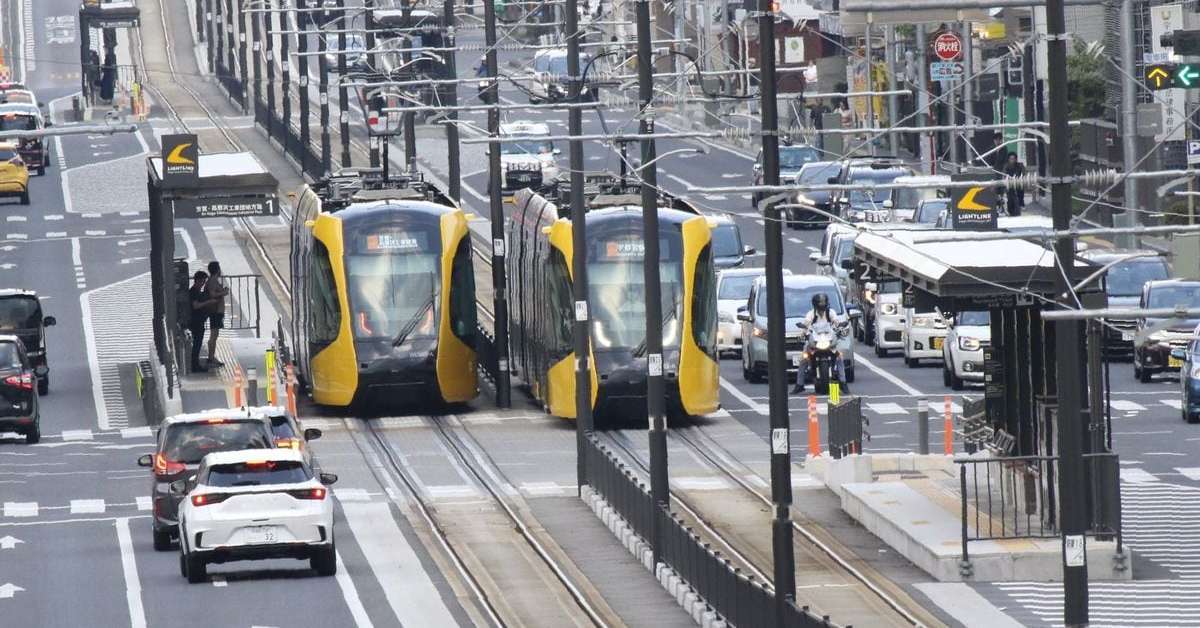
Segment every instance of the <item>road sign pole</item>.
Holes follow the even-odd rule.
[[[576,400],[577,472],[580,487],[587,482],[583,453],[584,441],[593,428],[591,400],[590,333],[590,317],[588,305],[586,212],[584,197],[584,145],[582,140],[572,139],[568,143],[570,174],[569,202],[571,211],[573,252],[572,263],[572,285],[575,304],[575,321],[573,327],[573,346],[576,357]],[[580,33],[578,23],[578,0],[567,0],[565,22],[567,53],[567,70],[571,78],[569,96],[571,102],[579,103],[584,86],[580,66]],[[582,108],[573,107],[568,110],[568,132],[573,138],[582,135]]]
[[[498,363],[496,390],[496,403],[499,408],[508,408],[511,404],[510,389],[508,313],[505,265],[506,254],[502,197],[500,145],[496,143],[488,143],[489,178],[488,191],[493,244],[492,257],[492,271],[494,298],[494,330],[495,346]],[[497,40],[497,19],[494,2],[484,2],[485,12],[485,23],[486,67],[489,80],[489,103],[499,103],[498,61],[496,48]],[[489,109],[488,114],[488,134],[494,138],[499,136],[500,115],[498,109]]]

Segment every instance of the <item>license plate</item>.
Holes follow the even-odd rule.
[[[244,537],[246,542],[250,544],[265,544],[274,543],[279,540],[278,530],[277,526],[257,526],[244,528]]]
[[[532,178],[530,175],[520,175],[516,177],[516,180],[520,182],[530,182]]]
[[[1124,331],[1121,334],[1122,341],[1127,342],[1132,342],[1134,338],[1134,334],[1132,332]]]
[[[935,350],[941,350],[944,342],[944,338],[940,337],[935,337],[931,339],[932,348]]]
[[[788,357],[792,365],[793,366],[798,368],[802,362],[802,355],[797,353],[798,354],[793,354]]]
[[[1168,357],[1168,368],[1177,369],[1182,368],[1183,360],[1175,357]]]

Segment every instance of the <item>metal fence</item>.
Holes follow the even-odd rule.
[[[775,594],[769,584],[744,573],[702,539],[677,515],[666,508],[656,506],[647,486],[612,452],[590,435],[584,440],[582,452],[587,484],[607,502],[644,541],[651,542],[654,517],[659,518],[663,546],[659,553],[663,561],[703,599],[730,624],[736,626],[766,626],[775,624]],[[832,625],[827,617],[818,617],[805,606],[799,607],[788,601],[784,628],[803,628]]]
[[[962,561],[969,559],[968,545],[970,541],[1028,538],[1054,538],[1059,536],[1055,479],[1059,460],[1057,456],[1019,456],[1013,457],[963,458],[954,460],[959,466],[959,483],[961,507],[961,543]],[[1084,454],[1089,523],[1087,534],[1100,539],[1116,539],[1119,550],[1122,542],[1119,484],[1119,460],[1115,453]]]
[[[261,311],[260,280],[262,275],[254,274],[226,275],[223,278],[230,297],[225,303],[225,329],[232,330],[254,330],[255,336],[261,335]]]
[[[862,411],[862,401],[860,397],[845,399],[839,404],[829,404],[828,419],[828,448],[831,455],[835,460],[850,454],[862,453],[863,429],[864,417]]]
[[[477,364],[482,376],[495,386],[499,380],[499,365],[494,336],[482,326],[476,324],[476,340]]]

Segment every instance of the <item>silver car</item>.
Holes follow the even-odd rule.
[[[804,333],[796,326],[812,309],[812,298],[819,293],[824,293],[829,299],[830,309],[836,317],[855,319],[861,316],[861,311],[856,308],[847,307],[840,290],[833,278],[817,275],[793,275],[784,277],[785,345],[789,361],[788,372],[794,375],[803,361]],[[752,382],[765,381],[767,372],[767,293],[764,278],[757,278],[753,284],[747,304],[738,310],[737,317],[741,323],[742,335],[745,340],[742,353],[743,375],[746,380]],[[855,375],[855,341],[851,333],[838,340],[838,349],[843,359],[843,370],[847,383],[853,383]]]
[[[741,326],[737,319],[737,311],[747,305],[750,292],[756,279],[765,276],[765,268],[731,268],[720,271],[717,282],[718,334],[718,353],[723,356],[731,354],[740,358],[744,341]],[[784,276],[791,275],[790,269],[783,269]]]
[[[965,381],[982,383],[984,379],[983,349],[991,343],[990,313],[986,311],[969,311],[958,313],[949,320],[949,331],[943,344],[943,384],[955,390],[963,390]]]

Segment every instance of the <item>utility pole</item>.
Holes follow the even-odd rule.
[[[298,60],[298,73],[300,120],[300,155],[301,171],[305,174],[309,173],[310,137],[310,109],[309,88],[308,45],[310,21],[308,13],[304,11],[308,6],[308,0],[295,0],[296,7],[300,10],[297,19],[301,26],[297,44]],[[285,64],[289,61],[285,57]]]
[[[1120,27],[1121,66],[1126,75],[1121,78],[1122,153],[1123,157],[1123,169],[1127,172],[1132,172],[1137,162],[1137,137],[1136,128],[1137,86],[1133,77],[1136,76],[1134,35],[1133,0],[1120,0]],[[1138,209],[1138,180],[1125,177],[1124,184],[1123,205],[1130,209],[1114,215],[1114,227],[1135,227],[1137,222],[1137,214],[1133,209]],[[1117,246],[1124,248],[1136,248],[1137,236],[1132,234],[1122,234],[1117,236]]]
[[[366,33],[367,63],[369,68],[373,74],[378,74],[378,56],[375,52],[377,44],[376,31],[373,12],[375,0],[363,0],[364,17],[364,26]],[[369,138],[369,167],[374,168],[380,167],[380,144],[387,141],[383,138],[376,136]]]
[[[493,142],[488,144],[489,197],[492,244],[492,268],[494,299],[494,328],[495,347],[498,361],[497,406],[504,409],[510,406],[510,384],[507,295],[505,267],[506,252],[503,220],[500,144]],[[490,81],[488,103],[499,104],[499,87],[498,64],[496,47],[497,35],[495,3],[485,0],[485,33],[487,73]],[[498,108],[488,110],[488,135],[494,139],[499,137],[500,112]]]
[[[581,487],[585,484],[586,474],[582,452],[587,436],[593,429],[591,400],[590,337],[590,319],[588,299],[586,208],[584,202],[584,164],[583,141],[573,139],[568,142],[570,177],[569,199],[572,229],[572,283],[575,314],[573,328],[573,349],[576,357],[575,392],[577,451],[577,484]],[[568,0],[565,9],[565,25],[567,52],[567,72],[570,78],[569,89],[569,102],[579,104],[584,87],[580,64],[580,31],[578,23],[578,0]],[[568,133],[574,138],[582,134],[582,109],[577,106],[568,110]]]
[[[897,87],[896,72],[897,65],[896,46],[897,47],[895,25],[887,24],[885,32],[885,64],[887,68],[887,91],[896,91]],[[888,122],[889,126],[897,124],[899,117],[899,106],[898,95],[888,95]],[[899,135],[893,132],[888,134],[890,154],[894,156],[899,156]]]
[[[874,83],[872,56],[872,41],[873,27],[872,16],[868,12],[865,27],[865,47],[866,91],[874,91]],[[867,125],[876,129],[875,101],[874,96],[866,96]],[[868,137],[868,149],[870,154],[875,155],[875,138]],[[760,59],[762,54],[760,50]]]
[[[338,75],[339,121],[339,130],[341,149],[340,165],[344,168],[349,168],[352,164],[350,148],[349,101],[347,82],[347,58],[345,53],[347,48],[347,35],[345,31],[349,28],[345,6],[345,0],[338,0],[337,6],[339,18],[337,22],[341,31],[338,35],[338,48],[343,53],[338,55],[337,68]]]
[[[263,82],[262,59],[261,22],[259,13],[254,13],[249,16],[251,33],[251,46],[253,65],[252,109],[254,114],[254,119],[257,123],[263,118],[260,114],[262,107],[262,96]]]
[[[1083,382],[1079,348],[1082,327],[1078,319],[1055,322],[1055,342],[1056,356],[1060,515],[1063,540],[1063,556],[1064,624],[1069,627],[1088,625],[1088,590],[1086,556],[1086,533],[1087,521],[1082,446],[1083,430],[1081,415]],[[1069,230],[1072,216],[1072,185],[1069,180],[1073,173],[1070,149],[1070,133],[1068,124],[1067,57],[1064,0],[1046,0],[1049,111],[1050,175],[1058,180],[1051,187],[1051,206],[1053,225],[1056,230]],[[1056,292],[1062,309],[1073,309],[1069,268],[1074,268],[1075,238],[1058,238],[1055,244],[1057,261],[1065,271],[1056,275]]]
[[[642,159],[639,168],[642,211],[644,226],[644,272],[646,329],[645,340],[647,371],[647,407],[649,430],[651,497],[656,508],[668,508],[670,495],[668,483],[665,405],[665,391],[663,379],[662,333],[663,319],[659,269],[660,259],[657,176],[655,163],[656,149],[654,140],[644,136],[640,141]],[[637,61],[640,108],[639,134],[645,136],[654,133],[652,42],[650,22],[650,0],[634,0],[636,8]],[[656,514],[652,518],[651,543],[655,565],[662,562],[663,541],[662,518]]]
[[[766,245],[766,277],[768,320],[774,322],[768,326],[768,358],[772,501],[773,505],[772,531],[775,595],[775,626],[786,626],[787,603],[795,598],[795,576],[793,538],[790,516],[792,502],[790,440],[790,423],[788,396],[785,314],[783,290],[783,252],[782,213],[777,202],[767,202],[764,208],[764,230]],[[779,185],[778,116],[776,94],[776,72],[773,0],[759,0],[760,77],[763,178],[764,185]],[[870,73],[870,58],[868,53],[868,77]],[[870,37],[870,24],[868,24],[868,42]]]
[[[208,31],[208,36],[202,39],[207,40],[207,58],[208,70],[210,74],[215,74],[215,57],[216,53],[215,40],[216,36],[215,27],[215,0],[203,0],[206,8],[206,19],[203,28]]]
[[[241,89],[243,114],[248,115],[251,111],[250,104],[251,91],[250,84],[251,79],[248,72],[247,35],[247,14],[240,2],[236,4],[237,9],[239,70],[242,81]],[[257,73],[254,79],[257,86]]]
[[[265,36],[266,93],[266,110],[265,121],[268,139],[274,138],[274,126],[276,99],[276,79],[274,45],[275,38],[271,33],[271,27],[272,13],[262,13],[258,19],[263,20],[263,28]]]
[[[321,148],[320,157],[321,161],[320,165],[322,176],[327,175],[332,172],[332,164],[330,124],[329,89],[329,65],[325,54],[328,50],[326,36],[318,35],[318,55],[319,99],[320,143]],[[337,57],[341,59],[343,55],[338,53]]]
[[[278,21],[278,27],[280,43],[280,54],[282,107],[283,113],[282,119],[283,125],[280,143],[285,154],[289,154],[291,150],[290,144],[292,112],[291,83],[290,42],[290,36],[284,33],[290,30],[287,21],[288,10],[281,10],[276,13]]]
[[[964,114],[964,126],[969,128],[974,122],[974,88],[975,80],[973,76],[973,40],[971,23],[964,20],[961,24],[961,35],[963,42],[964,62],[964,80],[962,88],[962,95]],[[964,163],[970,163],[975,153],[973,141],[974,131],[966,130],[963,135],[964,153],[963,151]]]
[[[407,111],[402,114],[405,160],[406,169],[410,172],[417,172],[416,157],[415,112]],[[412,53],[407,51],[413,45],[410,37],[404,37],[402,43],[402,48],[406,51],[401,55],[406,68],[412,63]],[[411,4],[404,2],[402,12],[405,26],[408,27],[411,23]]]
[[[461,177],[459,129],[457,125],[458,113],[454,108],[458,105],[457,93],[458,85],[447,85],[441,89],[441,101],[451,108],[445,113],[447,122],[444,126],[447,140],[448,158],[448,194],[456,203],[461,201]],[[444,47],[456,47],[455,21],[454,14],[455,0],[445,0],[443,6],[443,25],[445,37]],[[457,79],[456,52],[448,52],[445,56],[445,67],[447,78]]]
[[[927,49],[928,44],[924,23],[917,23],[915,27],[916,47],[915,56],[918,72],[916,95],[917,119],[918,126],[927,126],[929,109]],[[922,133],[917,137],[918,145],[918,152],[922,166],[922,172],[926,174],[934,174],[933,158],[928,133]]]
[[[225,51],[226,51],[225,70],[230,76],[236,72],[236,51],[234,39],[234,30],[235,19],[233,13],[233,0],[224,0],[225,4],[222,25],[225,33],[223,42],[226,46]]]

